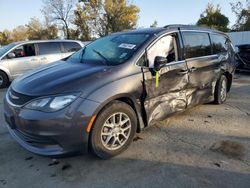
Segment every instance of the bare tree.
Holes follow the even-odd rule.
[[[235,3],[230,3],[232,10],[235,14],[237,18],[236,22],[233,26],[233,30],[236,31],[249,31],[250,29],[250,0],[245,0],[245,4],[244,1],[239,1]],[[246,7],[245,5],[246,2]]]
[[[44,4],[43,8],[41,10],[45,17],[47,17],[50,22],[55,22],[62,25],[61,29],[62,29],[67,39],[70,39],[70,31],[69,26],[72,21],[73,11],[74,6],[75,4],[75,0],[43,0]]]

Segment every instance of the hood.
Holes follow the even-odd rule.
[[[23,75],[17,78],[10,86],[17,92],[28,95],[33,96],[40,96],[58,94],[72,92],[81,92],[85,89],[90,89],[89,87],[94,85],[98,82],[95,81],[109,74],[109,67],[105,66],[92,64],[82,63],[76,63],[68,61],[58,61],[58,62],[50,64],[44,67],[34,70]]]

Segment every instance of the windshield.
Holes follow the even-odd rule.
[[[101,63],[107,65],[116,65],[124,63],[128,59],[133,56],[133,55],[149,37],[151,35],[147,34],[119,34],[117,35],[112,35],[105,37],[99,39],[89,44],[84,48],[80,50],[71,56],[68,60],[71,61],[71,60],[76,61],[83,63]]]
[[[13,44],[10,44],[0,47],[0,56],[1,58],[4,54],[15,46],[15,44],[11,43]]]

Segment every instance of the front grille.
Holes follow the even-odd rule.
[[[15,91],[11,88],[10,88],[7,95],[9,96],[7,96],[11,103],[15,104],[16,105],[23,105],[29,101],[37,97],[33,96],[30,96],[19,93]]]
[[[45,136],[32,135],[16,129],[13,129],[13,130],[18,137],[27,143],[34,146],[46,146],[51,145],[49,146],[57,145],[57,143],[53,140]]]

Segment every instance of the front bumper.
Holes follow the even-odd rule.
[[[31,110],[11,105],[5,97],[4,102],[4,113],[5,119],[8,125],[8,129],[13,138],[22,146],[26,149],[32,152],[40,155],[51,156],[55,156],[62,155],[70,153],[79,152],[88,152],[88,139],[89,135],[86,131],[87,124],[90,120],[92,114],[98,106],[98,103],[97,103],[79,98],[66,108],[57,112],[49,113],[38,111]],[[86,110],[86,106],[88,107]]]

